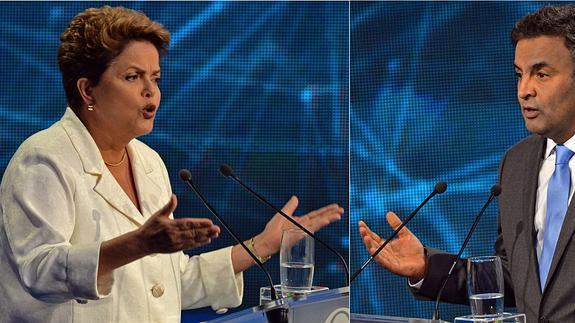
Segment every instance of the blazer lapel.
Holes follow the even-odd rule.
[[[113,207],[137,226],[142,225],[144,219],[140,213],[106,167],[96,144],[86,128],[83,124],[71,109],[68,107],[62,119],[62,124],[64,129],[68,135],[82,162],[85,172],[94,176],[98,177],[96,184],[93,189],[99,195]]]
[[[112,175],[108,171],[102,175],[95,185],[94,190],[97,193],[104,199],[114,208],[121,213],[137,226],[141,226],[144,221],[143,217]]]
[[[148,218],[160,209],[164,204],[168,202],[169,193],[162,189],[163,186],[160,184],[163,179],[162,171],[154,168],[136,147],[136,143],[133,141],[128,146],[128,151],[132,165],[133,174],[141,210],[144,220]]]
[[[128,146],[128,151],[130,155],[136,188],[144,221],[156,212],[167,203],[172,192],[169,185],[169,181],[165,176],[167,175],[163,168],[159,167],[155,164],[150,163],[151,157],[146,155],[147,149],[136,149],[140,143],[134,140]],[[174,277],[178,277],[181,270],[181,265],[182,257],[186,257],[181,251],[167,255],[169,256]],[[181,291],[181,284],[177,280],[176,285],[178,296]]]
[[[523,195],[526,199],[523,205],[523,213],[525,221],[528,225],[528,231],[530,234],[525,235],[526,245],[525,250],[529,250],[529,265],[532,272],[536,273],[537,281],[534,282],[537,286],[536,290],[538,290],[541,296],[541,291],[539,285],[539,266],[537,261],[536,248],[536,233],[534,224],[539,172],[542,163],[545,150],[546,139],[541,136],[538,144],[533,146],[532,150],[525,155],[530,156],[538,156],[538,158],[525,158],[526,162],[524,169],[525,174],[523,176],[526,180],[523,190]]]

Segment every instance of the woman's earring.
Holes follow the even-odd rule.
[[[96,107],[92,104],[88,104],[87,109],[89,111],[94,111],[94,107]]]

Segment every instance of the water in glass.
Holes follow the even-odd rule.
[[[485,293],[483,294],[476,294],[469,297],[470,301],[471,311],[474,315],[490,316],[495,315],[499,315],[503,313],[504,307],[504,295],[500,293]]]

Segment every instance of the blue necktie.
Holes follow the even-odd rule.
[[[567,211],[569,198],[571,177],[568,162],[575,153],[562,145],[556,145],[556,156],[555,169],[550,180],[547,193],[547,213],[542,250],[539,262],[540,283],[542,292],[544,289],[563,222]]]

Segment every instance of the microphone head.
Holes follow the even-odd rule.
[[[184,181],[190,181],[192,180],[192,176],[190,171],[187,169],[181,169],[179,172],[179,174],[180,178]]]
[[[437,183],[436,184],[434,188],[434,192],[438,194],[440,194],[446,191],[447,187],[447,183],[442,181]]]
[[[233,171],[231,167],[229,165],[225,164],[221,164],[219,168],[219,172],[225,177],[228,177],[233,175]]]
[[[491,187],[491,194],[495,196],[497,196],[501,193],[501,189],[502,190],[500,185],[496,184]]]

